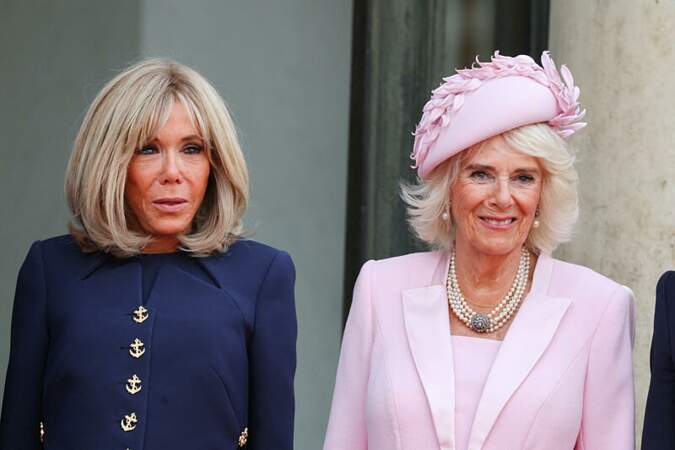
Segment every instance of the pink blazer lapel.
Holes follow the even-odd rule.
[[[441,284],[427,287],[412,289],[402,291],[402,300],[406,331],[410,348],[428,403],[433,419],[437,437],[442,450],[454,448],[455,423],[454,416],[455,401],[454,396],[454,371],[448,312],[445,290]]]
[[[544,353],[554,335],[570,303],[570,299],[547,296],[554,261],[547,255],[540,255],[536,266],[531,290],[511,325],[498,353],[487,380],[476,413],[469,441],[469,450],[478,450],[482,448],[488,435],[504,406]],[[453,356],[446,294],[442,275],[447,272],[447,261],[441,260],[429,286],[402,291],[402,304],[406,331],[410,348],[419,377],[423,386],[441,450],[455,448],[455,386]]]
[[[546,294],[550,280],[553,262],[549,255],[541,255],[536,266],[532,288],[511,325],[497,355],[487,379],[475,416],[468,446],[469,450],[479,450],[483,445],[491,429],[504,406],[529,373],[545,351],[553,337],[570,303],[570,299],[551,297]]]

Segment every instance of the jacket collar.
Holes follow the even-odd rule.
[[[98,271],[108,265],[123,264],[134,258],[118,258],[108,253],[100,252],[87,254],[87,259],[83,265],[80,274],[80,279],[84,280],[92,276]],[[219,265],[219,260],[226,257],[227,253],[204,258],[195,258],[195,260],[206,272],[216,286],[222,289],[225,284],[225,279],[224,272]]]
[[[88,255],[81,269],[80,274],[82,280],[92,279],[103,297],[110,296],[111,302],[119,302],[121,297],[125,302],[136,305],[142,303],[142,269],[138,258],[118,258],[109,254],[103,252]],[[163,298],[178,293],[182,295],[186,292],[202,292],[202,297],[215,295],[220,297],[223,292],[222,286],[223,276],[218,274],[224,270],[218,270],[216,259],[223,257],[219,255],[214,257],[204,258],[194,258],[195,262],[204,270],[210,280],[208,281],[196,277],[180,268],[170,264],[158,270],[156,281],[146,301],[148,308],[155,304]],[[172,286],[167,293],[163,285]]]
[[[83,265],[80,274],[80,279],[84,280],[89,277],[100,268],[107,262],[115,259],[111,254],[100,252],[92,253],[86,255],[87,259]]]
[[[550,343],[570,303],[570,299],[548,296],[548,290],[555,261],[548,255],[542,254],[537,261],[531,289],[513,321],[501,346],[488,376],[476,413],[469,440],[469,450],[477,450],[482,447],[504,406],[532,369]],[[405,326],[412,355],[429,404],[440,446],[442,450],[455,448],[454,392],[455,388],[453,356],[447,302],[444,281],[448,265],[448,254],[441,254],[429,286],[402,291],[402,298]]]

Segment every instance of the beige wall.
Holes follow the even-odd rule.
[[[559,257],[586,265],[632,288],[636,294],[637,324],[634,358],[637,400],[637,430],[641,433],[645,400],[649,382],[649,351],[652,329],[655,284],[660,274],[675,265],[675,84],[672,77],[675,72],[675,0],[551,0],[550,48],[557,63],[567,63],[582,91],[581,100],[587,111],[588,127],[573,141],[579,152],[581,217],[576,238],[557,253]]]

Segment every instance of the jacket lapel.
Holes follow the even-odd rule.
[[[500,348],[489,374],[475,415],[468,446],[469,450],[479,450],[483,445],[498,416],[507,402],[529,373],[545,351],[553,337],[570,303],[570,299],[553,297],[546,294],[551,276],[553,262],[549,255],[541,255],[537,263],[531,290],[514,319]]]
[[[135,307],[141,304],[142,295],[141,284],[141,265],[133,259],[119,259],[103,253],[97,253],[92,255],[81,273],[81,280],[87,283],[92,283],[96,286],[97,298],[116,304]]]
[[[410,348],[432,415],[437,436],[441,449],[454,449],[454,376],[453,361],[447,305],[445,291],[441,284],[427,287],[402,291],[402,297],[405,325]]]

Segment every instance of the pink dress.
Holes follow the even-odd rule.
[[[471,429],[482,392],[493,362],[499,349],[501,342],[496,340],[452,335],[452,342],[455,376],[455,408],[456,450],[467,450]]]

